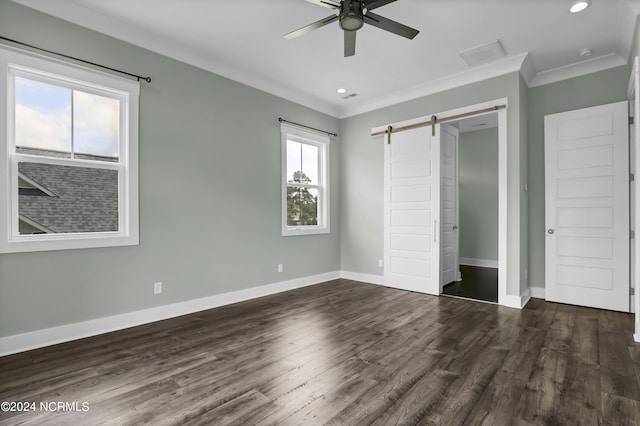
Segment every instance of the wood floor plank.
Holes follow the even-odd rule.
[[[599,416],[602,394],[600,384],[600,370],[597,364],[589,363],[585,362],[578,358],[570,357],[568,362],[564,381],[559,401],[550,417],[555,423],[566,425],[584,425],[590,423]]]
[[[511,343],[509,351],[505,357],[501,367],[484,391],[467,419],[479,420],[481,424],[513,424],[518,422],[529,423],[514,416],[515,407],[517,407],[537,361],[538,356],[544,342],[545,332],[536,328],[528,327],[523,328],[517,327],[518,333]]]
[[[633,363],[639,365],[640,365],[640,345],[631,344],[628,348],[629,348],[630,357]]]
[[[362,399],[369,402],[365,404],[353,404],[345,408],[330,419],[327,423],[338,425],[372,422],[390,408],[423,377],[430,375],[446,353],[417,347],[415,354],[404,360],[396,359],[395,364],[387,364],[383,361],[364,369],[361,374],[365,375],[382,363],[387,367],[387,374],[383,375],[377,373],[373,376],[379,385],[369,389]]]
[[[415,424],[424,418],[430,416],[434,409],[439,406],[443,399],[446,391],[451,385],[460,375],[456,373],[438,369],[439,370],[430,371],[426,374],[419,374],[398,393],[390,406],[386,410],[379,414],[370,415],[362,419],[362,424],[382,425],[403,424]]]
[[[525,386],[519,403],[516,410],[519,419],[530,422],[551,422],[555,407],[559,400],[565,373],[567,360],[565,354],[556,350],[543,347],[528,382]]]
[[[603,392],[602,403],[603,416],[604,424],[611,425],[623,425],[636,426],[640,425],[640,402],[619,396]]]
[[[618,331],[614,331],[607,329],[606,332],[600,334],[600,354],[602,391],[612,394],[635,400],[640,402],[640,385],[637,380],[634,368],[624,334]],[[611,317],[607,313],[606,317]]]
[[[576,317],[576,306],[560,305],[559,306],[554,315],[545,338],[544,346],[550,349],[562,352],[566,352],[570,349]]]
[[[461,375],[448,388],[443,390],[444,398],[439,406],[431,410],[427,419],[420,419],[420,423],[433,424],[464,424],[472,421],[469,417],[479,399],[502,365],[507,351],[489,350],[482,349],[483,356],[463,357],[448,365],[447,370]],[[473,350],[471,349],[465,355]]]
[[[513,374],[499,369],[486,387],[467,416],[467,424],[498,425],[507,425],[514,424],[518,419],[514,417],[514,409],[518,404],[524,388],[524,385],[518,380],[514,380]]]
[[[597,318],[588,317],[577,314],[571,342],[571,354],[583,362],[595,364],[599,364],[599,334]]]
[[[209,425],[217,423],[220,424],[245,424],[240,422],[242,416],[259,408],[269,403],[271,400],[261,393],[254,389],[243,394],[216,408],[182,423],[183,426]]]
[[[1,400],[88,401],[89,412],[62,411],[0,412],[0,425],[114,424],[119,425],[258,425],[330,424],[335,425],[401,424],[530,425],[640,424],[640,345],[632,341],[633,317],[628,314],[556,304],[533,298],[522,310],[446,297],[436,297],[348,280],[332,281],[111,333],[0,358],[0,394]]]

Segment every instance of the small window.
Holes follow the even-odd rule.
[[[3,147],[0,159],[9,166],[0,175],[0,252],[15,252],[130,245],[138,243],[137,132],[139,86],[136,82],[14,49],[0,48],[0,75],[5,82],[0,92],[7,101],[0,108],[0,114],[8,130],[1,139]]]
[[[282,236],[329,233],[329,187],[328,183],[329,169],[329,137],[323,134],[306,131],[282,123],[281,127],[282,143],[283,180],[282,211]]]

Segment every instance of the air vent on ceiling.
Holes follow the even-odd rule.
[[[344,99],[349,99],[357,96],[357,94],[356,93],[352,93],[352,94],[347,95],[342,98]]]
[[[460,57],[464,60],[466,64],[470,67],[486,64],[500,59],[506,56],[506,53],[499,40],[496,40],[458,53]]]

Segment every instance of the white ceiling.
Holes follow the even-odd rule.
[[[332,14],[332,10],[301,0],[13,0],[19,3],[205,69],[340,118],[520,69],[529,85],[534,86],[620,65],[627,63],[636,16],[640,11],[640,0],[593,0],[590,8],[578,14],[567,13],[572,0],[400,0],[377,9],[375,13],[420,30],[415,40],[409,40],[368,25],[358,31],[355,57],[343,58],[343,34],[336,22],[293,40],[286,40],[281,35]],[[508,56],[498,61],[473,67],[468,66],[457,53],[498,39]],[[592,55],[587,59],[580,57],[579,50],[592,48]],[[344,96],[335,92],[340,86],[349,90]],[[153,69],[137,71],[153,76]],[[345,95],[354,93],[358,95],[344,100]]]

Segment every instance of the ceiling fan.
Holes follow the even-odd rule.
[[[397,0],[305,0],[309,2],[339,11],[338,15],[333,15],[310,24],[282,36],[287,39],[293,39],[303,35],[313,30],[320,28],[333,22],[338,21],[341,28],[344,32],[344,56],[346,57],[355,55],[356,32],[366,23],[409,39],[412,39],[420,32],[417,30],[371,12],[373,10]]]

